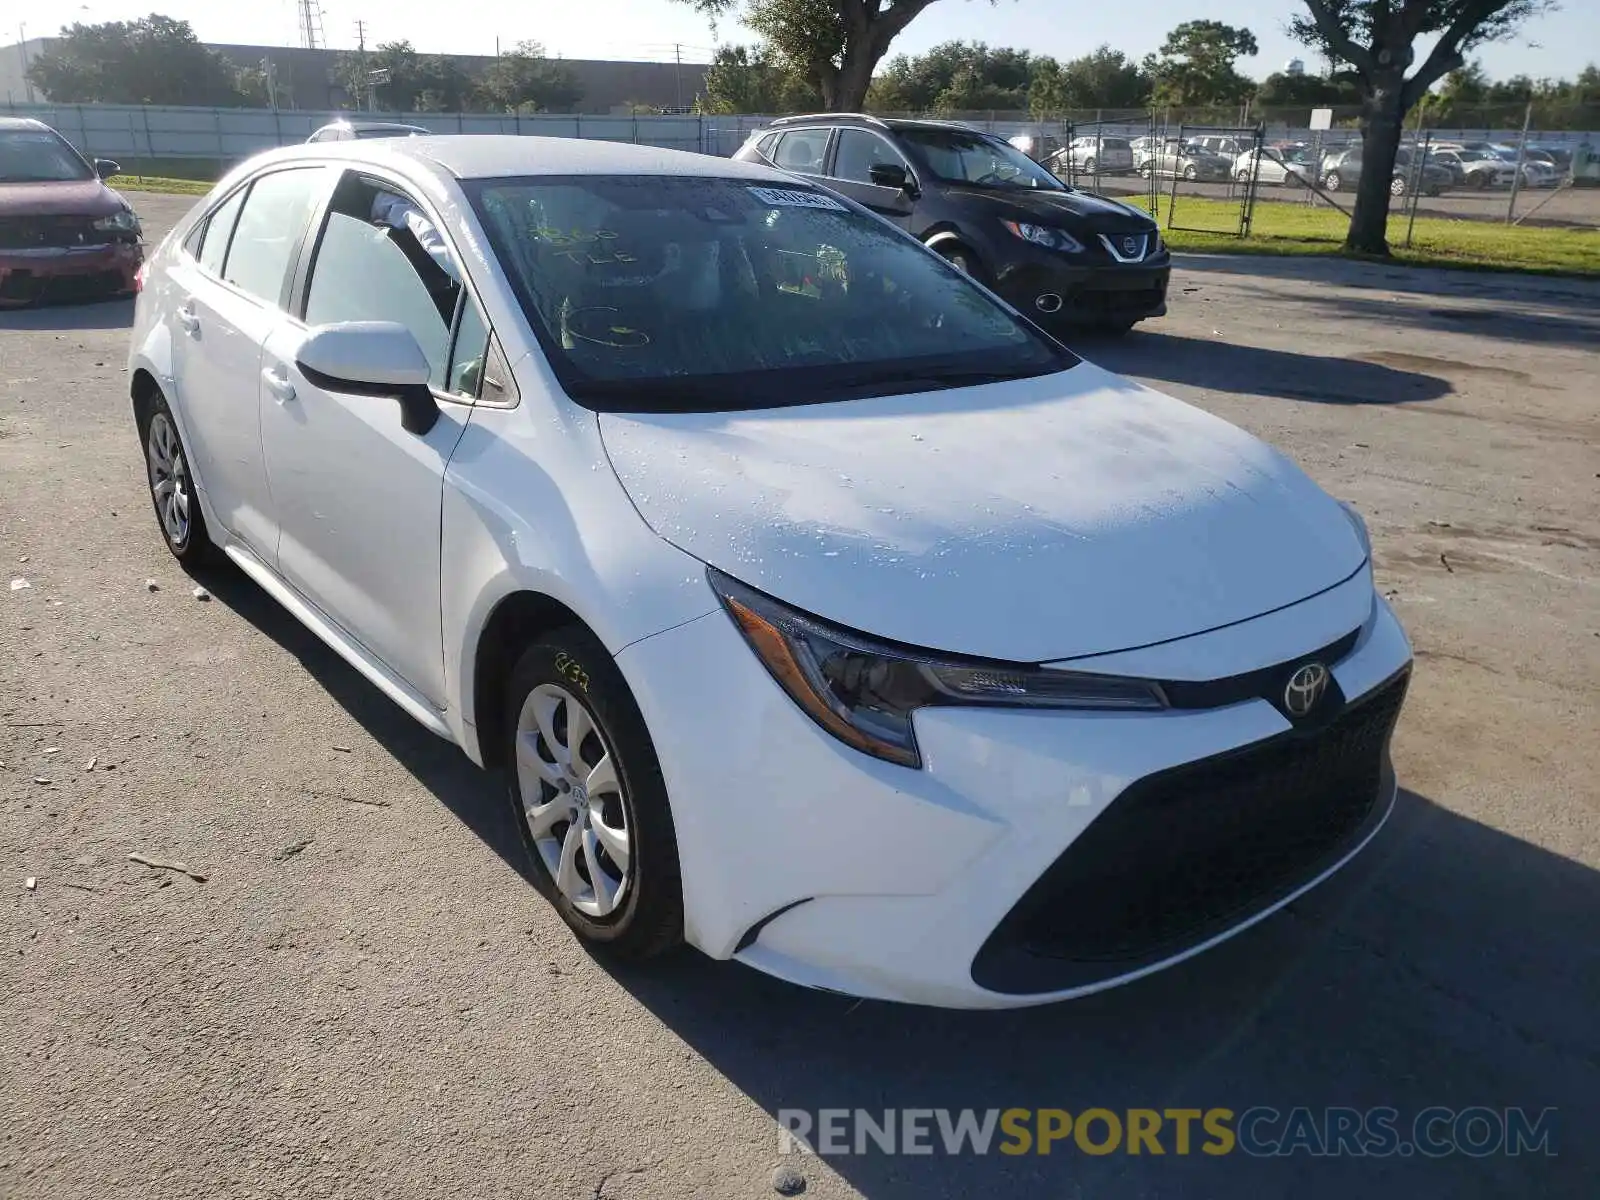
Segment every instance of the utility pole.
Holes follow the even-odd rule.
[[[1527,103],[1515,165],[1515,173],[1510,194],[1506,219],[1507,224],[1513,224],[1517,199],[1523,182],[1523,173],[1526,160],[1527,142],[1531,121],[1533,103],[1531,96]]]
[[[676,68],[675,73],[675,93],[676,101],[675,110],[681,112],[683,108],[682,94],[681,53],[681,44],[674,43],[674,47]]]
[[[355,23],[358,41],[358,64],[359,78],[355,91],[354,101],[358,111],[362,110],[362,100],[360,86],[360,81],[367,80],[366,55],[366,39],[365,32],[366,22],[362,19],[357,19]]]

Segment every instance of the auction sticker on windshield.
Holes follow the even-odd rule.
[[[750,193],[764,203],[777,206],[792,206],[825,209],[842,212],[846,211],[845,206],[828,196],[813,191],[750,187]]]

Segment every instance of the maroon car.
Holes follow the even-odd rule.
[[[129,293],[136,289],[135,277],[143,261],[140,224],[129,204],[101,180],[120,169],[108,160],[86,161],[71,144],[46,125],[29,119],[0,118],[0,307],[23,305],[49,299],[98,299]]]

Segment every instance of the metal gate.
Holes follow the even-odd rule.
[[[1165,132],[1155,153],[1146,161],[1150,181],[1171,179],[1167,197],[1166,228],[1239,237],[1249,236],[1260,177],[1265,127],[1259,123],[1253,126],[1195,126],[1180,124],[1175,133]],[[1184,223],[1179,222],[1180,206]]]
[[[1158,189],[1153,180],[1142,180],[1137,173],[1139,155],[1157,137],[1154,112],[1137,115],[1062,122],[1062,136],[1065,143],[1050,165],[1056,175],[1072,186],[1122,199],[1142,198],[1152,214],[1157,211]]]

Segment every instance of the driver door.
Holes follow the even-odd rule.
[[[906,159],[882,136],[871,130],[847,127],[839,129],[833,151],[831,168],[827,182],[830,187],[904,227],[909,226],[915,209],[915,175]],[[871,179],[871,169],[874,165],[897,166],[905,171],[912,190],[880,185]]]
[[[261,433],[268,479],[278,507],[280,533],[277,558],[280,575],[436,708],[445,700],[440,599],[442,494],[445,471],[470,416],[477,373],[490,333],[470,290],[422,255],[404,239],[413,235],[372,222],[375,197],[396,193],[386,185],[349,174],[336,190],[319,233],[304,293],[303,320],[285,315],[264,347]],[[432,389],[441,413],[425,434],[403,429],[399,404],[390,398],[348,394],[321,387],[296,366],[296,351],[311,326],[350,321],[393,321],[409,329],[434,369]]]

